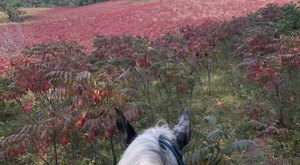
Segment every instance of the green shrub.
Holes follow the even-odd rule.
[[[7,14],[10,21],[15,22],[21,22],[23,20],[21,16],[21,13],[23,13],[16,8],[14,7],[8,7],[5,11]]]
[[[22,12],[18,10],[19,2],[17,1],[12,0],[12,1],[5,0],[0,2],[0,10],[1,10],[7,14],[8,15],[8,19],[13,22],[21,22],[22,20],[21,16]]]
[[[297,4],[291,3],[290,4],[284,5],[281,10],[281,15],[282,13],[281,19],[278,20],[274,25],[278,32],[282,33],[286,33],[290,31],[293,31],[299,28],[300,28],[300,8]]]

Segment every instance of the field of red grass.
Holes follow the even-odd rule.
[[[221,0],[147,0],[113,0],[107,2],[81,7],[58,7],[39,12],[30,19],[33,19],[29,22],[18,24],[0,25],[0,55],[15,53],[19,52],[25,46],[48,41],[67,40],[75,40],[84,45],[87,50],[91,48],[94,36],[98,34],[107,35],[127,34],[147,36],[152,39],[161,35],[167,32],[172,31],[179,25],[196,24],[200,24],[206,21],[223,21],[228,20],[234,17],[245,15],[269,3],[277,3],[282,4],[288,2],[288,0]]]

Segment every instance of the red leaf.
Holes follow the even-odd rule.
[[[66,145],[68,142],[68,136],[67,135],[63,135],[61,139],[61,143],[62,145]]]
[[[81,117],[76,121],[76,125],[81,126],[83,126],[85,122],[85,118]]]
[[[92,143],[96,138],[95,134],[93,133],[95,132],[89,132],[88,135],[87,141],[90,143]]]
[[[32,110],[32,105],[31,105],[28,103],[26,103],[23,107],[24,111],[27,112],[31,110]]]
[[[114,124],[110,124],[105,130],[104,135],[106,141],[109,137],[110,136],[114,134],[115,132],[116,134],[116,126]]]
[[[19,145],[18,150],[18,154],[22,154],[25,153],[25,144],[23,143]]]

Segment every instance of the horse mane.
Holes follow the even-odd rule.
[[[166,123],[164,125],[151,128],[145,130],[143,133],[136,137],[136,138],[128,147],[122,156],[121,160],[119,161],[118,165],[154,165],[152,164],[159,165],[174,165],[178,164],[176,159],[172,154],[170,150],[165,148],[161,147],[158,140],[159,137],[162,136],[175,143],[176,139],[176,138],[173,132]]]

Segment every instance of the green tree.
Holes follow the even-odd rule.
[[[4,0],[0,2],[0,10],[4,11],[8,16],[9,20],[14,22],[18,22],[22,21],[21,15],[21,11],[18,10],[19,2],[20,1],[10,0]]]

